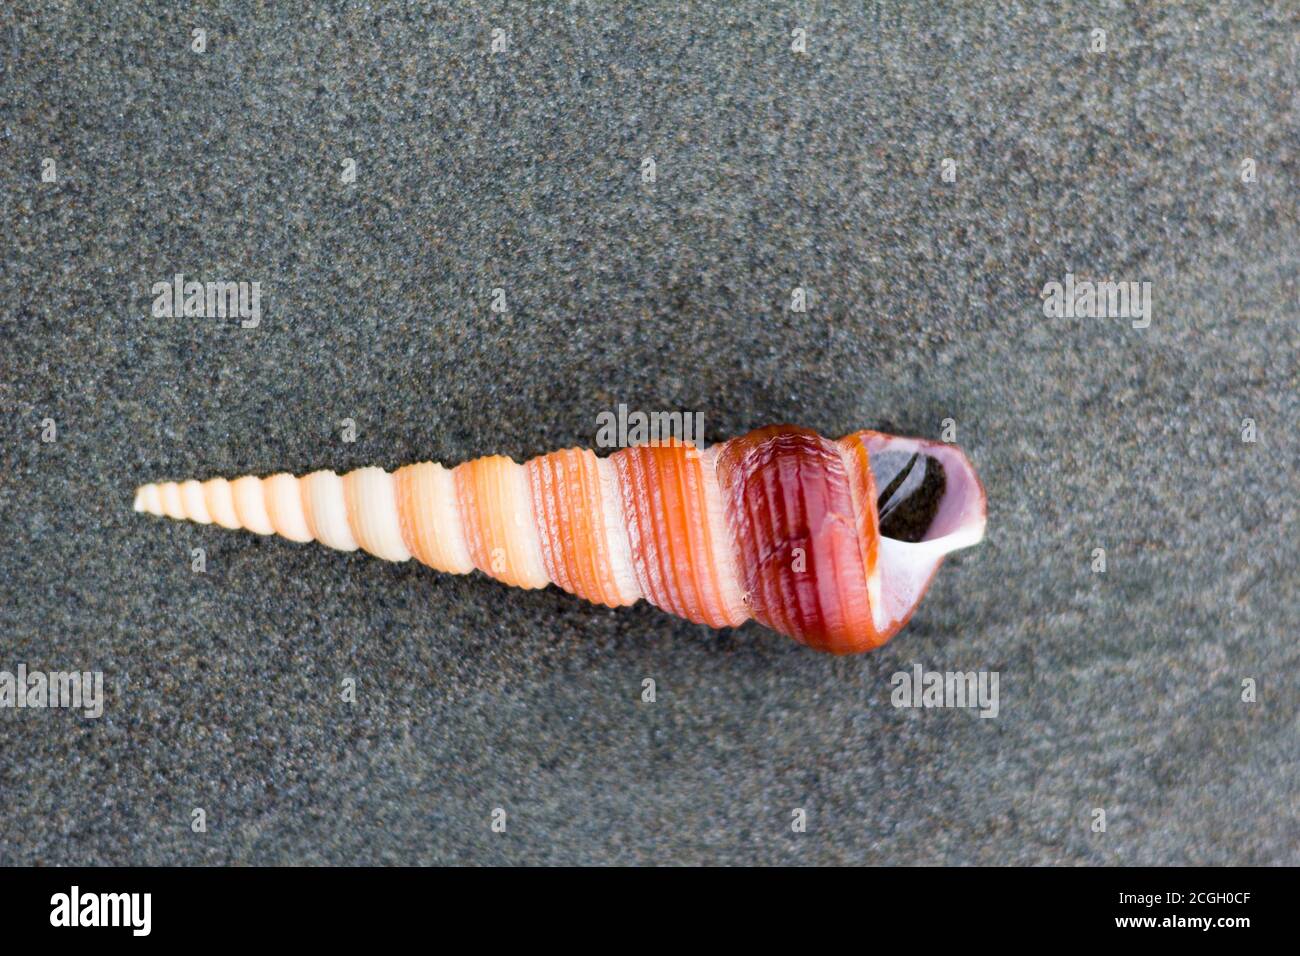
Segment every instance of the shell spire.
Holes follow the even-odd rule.
[[[527,589],[555,585],[593,603],[617,608],[644,598],[665,611],[713,627],[737,626],[752,618],[815,649],[841,654],[870,650],[883,644],[907,622],[946,553],[981,541],[986,519],[985,494],[967,457],[951,445],[860,430],[836,442],[795,426],[770,426],[705,450],[675,441],[628,447],[601,459],[588,449],[565,449],[518,464],[504,455],[474,459],[449,469],[428,461],[389,472],[370,466],[340,476],[330,471],[143,485],[136,492],[134,510],[369,553],[389,561],[417,560],[440,571],[461,574],[477,569],[504,583]]]

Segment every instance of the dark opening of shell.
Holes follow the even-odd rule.
[[[937,459],[923,454],[887,450],[871,456],[870,463],[878,492],[877,504],[880,534],[891,539],[913,543],[922,541],[933,523],[944,497],[946,482],[945,470]]]

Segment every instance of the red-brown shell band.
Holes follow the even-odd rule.
[[[715,627],[739,625],[750,616],[817,649],[843,654],[877,647],[903,625],[946,550],[975,542],[983,530],[983,494],[964,455],[920,442],[862,431],[835,442],[793,425],[757,430],[704,452],[679,443],[624,448],[602,460],[585,448],[559,451],[519,464],[501,455],[479,458],[450,469],[427,461],[396,470],[362,468],[340,477],[332,472],[146,485],[137,491],[136,510],[323,544],[341,550],[361,549],[390,561],[415,559],[444,572],[465,573],[475,568],[514,587],[539,588],[551,583],[587,600],[613,607],[644,598],[672,614]],[[880,538],[872,455],[900,447],[946,457],[963,496],[942,502],[936,540],[910,544]]]
[[[866,464],[861,458],[843,456],[840,446],[808,429],[777,426],[758,430],[726,444],[718,456],[718,470],[725,497],[727,518],[751,612],[763,624],[818,649],[842,654],[878,645],[867,589],[867,560],[859,536],[859,526],[872,526],[873,519],[860,517],[859,508],[871,508],[871,501],[855,501],[854,487],[870,487],[870,476],[852,476],[851,469]]]

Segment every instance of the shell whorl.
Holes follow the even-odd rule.
[[[589,601],[614,608],[644,599],[671,613],[713,627],[738,626],[750,617],[822,651],[849,653],[878,647],[905,623],[946,552],[978,541],[984,528],[984,496],[968,460],[954,447],[862,431],[832,442],[806,429],[775,425],[702,451],[679,441],[633,446],[600,459],[588,449],[565,449],[518,463],[497,454],[448,468],[426,461],[392,471],[366,466],[341,476],[325,469],[298,478],[290,474],[149,484],[136,489],[135,511],[324,544],[345,552],[359,549],[389,561],[417,560],[440,571],[461,574],[477,569],[506,584],[531,589],[555,585]],[[939,461],[953,491],[939,501],[931,532],[915,543],[881,538],[874,456],[886,454]]]

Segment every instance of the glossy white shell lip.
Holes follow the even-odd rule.
[[[950,552],[977,544],[983,539],[987,521],[987,499],[982,485],[969,459],[958,447],[944,443],[872,432],[862,437],[870,460],[872,455],[888,450],[910,454],[923,454],[937,459],[945,470],[946,487],[938,511],[924,538],[918,542],[907,542],[881,536],[875,578],[868,583],[875,626],[880,632],[892,631],[906,621],[919,602],[943,558]],[[876,505],[873,500],[867,504],[874,509]]]

